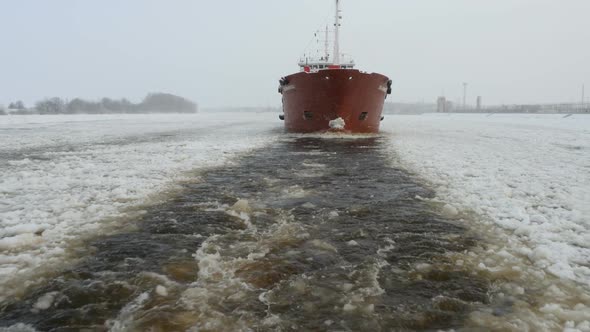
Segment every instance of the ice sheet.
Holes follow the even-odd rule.
[[[436,190],[435,201],[443,206],[443,211],[452,211],[452,217],[473,216],[464,219],[466,226],[477,230],[489,227],[503,239],[493,244],[487,263],[482,256],[478,269],[491,273],[511,268],[518,273],[536,275],[536,281],[544,283],[529,286],[559,290],[560,297],[546,292],[539,304],[578,314],[579,321],[570,318],[570,322],[586,327],[588,317],[584,316],[590,296],[590,115],[575,115],[568,117],[564,115],[516,114],[423,114],[425,115],[388,116],[381,127],[391,137],[392,153],[419,177],[426,179]],[[560,316],[543,308],[538,308],[542,317],[564,326]],[[517,257],[524,257],[522,266],[510,266]],[[550,329],[556,326],[540,325]]]
[[[32,282],[46,271],[62,265],[68,256],[67,249],[85,237],[99,235],[118,225],[111,222],[132,214],[133,208],[158,199],[158,195],[174,189],[174,184],[186,177],[186,172],[221,165],[240,153],[272,143],[281,124],[272,113],[206,113],[191,115],[99,115],[11,116],[0,117],[0,302],[19,291],[25,279]]]

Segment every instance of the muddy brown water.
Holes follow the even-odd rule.
[[[438,214],[436,208],[419,197],[433,197],[433,192],[416,181],[403,170],[395,167],[385,138],[301,137],[286,137],[268,148],[255,151],[224,167],[206,171],[165,202],[151,208],[137,221],[136,231],[96,239],[88,245],[94,253],[41,287],[33,290],[24,298],[5,305],[0,310],[0,327],[23,323],[41,331],[306,331],[375,331],[461,329],[469,313],[489,304],[489,283],[450,261],[447,254],[468,250],[478,240]]]

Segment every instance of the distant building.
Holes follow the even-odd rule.
[[[425,103],[403,102],[385,102],[383,109],[383,114],[415,114],[432,113],[437,111],[437,105],[433,103]]]
[[[453,104],[452,102],[447,100],[446,97],[442,96],[437,99],[437,112],[444,113],[452,112],[453,108]]]
[[[448,112],[447,111],[447,102],[445,97],[441,96],[442,97],[438,97],[437,102],[437,112],[442,113]]]
[[[453,102],[449,101],[447,101],[446,104],[446,112],[452,112],[454,108],[454,106]]]
[[[482,108],[482,97],[480,96],[478,96],[476,102],[476,108],[479,112]]]

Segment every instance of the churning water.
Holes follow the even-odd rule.
[[[390,151],[384,151],[387,140],[377,137],[343,138],[291,136],[266,149],[257,151],[227,166],[202,173],[166,202],[150,208],[137,222],[136,230],[98,239],[88,244],[93,254],[42,287],[33,290],[24,298],[5,306],[0,312],[0,327],[23,323],[42,331],[186,331],[362,331],[431,330],[461,328],[472,311],[489,306],[490,283],[451,261],[448,255],[469,249],[477,240],[438,214],[436,209],[419,197],[431,197],[432,193],[402,170],[392,166]],[[499,316],[503,308],[494,308]]]

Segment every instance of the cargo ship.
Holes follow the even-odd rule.
[[[340,51],[339,39],[340,35],[341,19],[340,0],[336,0],[334,29],[333,34],[333,53],[329,54],[329,31],[327,27],[324,54],[319,57],[312,57],[304,56],[299,62],[300,72],[280,78],[278,92],[282,94],[283,112],[279,117],[284,123],[286,130],[293,133],[308,133],[332,131],[341,131],[349,133],[377,133],[383,118],[382,112],[385,100],[391,92],[392,81],[386,76],[376,73],[368,73],[356,69],[354,60],[344,58]]]

